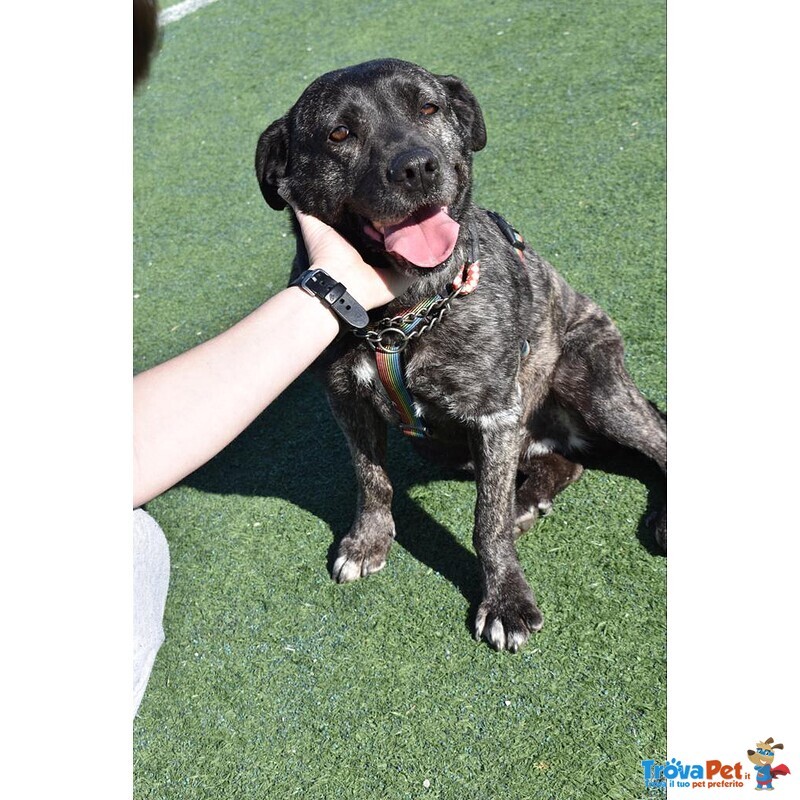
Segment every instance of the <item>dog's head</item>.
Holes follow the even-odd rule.
[[[774,739],[771,737],[763,742],[757,742],[757,751],[747,750],[748,759],[757,766],[771,765],[773,763],[776,749],[784,749],[783,743],[774,743]]]
[[[273,209],[280,210],[290,203],[341,231],[362,253],[390,253],[406,268],[432,268],[450,259],[459,231],[458,221],[470,202],[472,153],[485,147],[486,135],[482,113],[473,94],[458,77],[435,75],[412,63],[386,58],[327,73],[313,82],[286,115],[271,124],[260,137],[256,152],[256,173],[264,198]]]

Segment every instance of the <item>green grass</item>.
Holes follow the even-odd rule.
[[[148,506],[171,540],[172,576],[165,621],[166,637],[134,727],[136,798],[532,798],[636,798],[644,795],[639,761],[666,757],[666,560],[652,554],[641,520],[651,502],[645,484],[624,474],[592,470],[559,498],[555,512],[519,543],[520,558],[545,615],[545,629],[518,655],[499,654],[471,639],[470,626],[479,577],[470,539],[475,486],[429,467],[392,433],[390,459],[398,537],[384,572],[354,585],[336,586],[327,575],[332,543],[350,526],[355,497],[349,457],[317,383],[304,376],[214,461]],[[626,336],[628,367],[645,394],[665,409],[665,10],[661,2],[502,2],[469,6],[447,0],[431,5],[412,2],[264,3],[253,0],[222,0],[168,27],[148,85],[135,99],[134,364],[139,371],[216,334],[285,285],[293,252],[286,215],[270,211],[262,200],[251,168],[257,136],[321,72],[374,57],[395,56],[465,78],[483,105],[490,143],[475,159],[477,202],[502,212],[575,287],[599,300]]]

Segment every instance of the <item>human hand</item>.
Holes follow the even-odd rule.
[[[352,296],[368,310],[382,306],[399,296],[412,284],[413,278],[402,275],[393,269],[377,270],[364,262],[356,250],[332,228],[317,218],[295,210],[309,257],[310,268],[322,269],[344,285]]]

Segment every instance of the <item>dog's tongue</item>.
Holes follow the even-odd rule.
[[[436,208],[418,212],[400,223],[387,226],[383,229],[385,250],[401,256],[406,260],[419,267],[432,268],[445,261],[451,254],[455,246],[459,230],[459,224],[449,216],[444,208]]]

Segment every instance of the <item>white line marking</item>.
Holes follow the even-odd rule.
[[[211,3],[217,0],[185,0],[159,13],[159,24],[163,26],[178,20]]]

